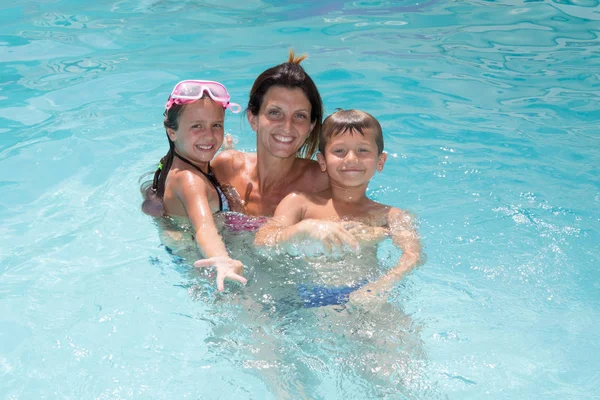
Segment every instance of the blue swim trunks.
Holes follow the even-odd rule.
[[[304,284],[298,286],[298,293],[306,308],[333,305],[341,305],[346,303],[349,299],[349,294],[365,285],[369,281],[363,280],[354,285],[333,287],[329,286],[306,285]]]

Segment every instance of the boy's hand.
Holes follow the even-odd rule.
[[[224,280],[229,279],[245,284],[247,283],[247,279],[242,276],[244,270],[244,266],[240,261],[231,259],[231,258],[223,256],[218,256],[205,259],[199,260],[194,263],[194,267],[207,267],[214,266],[217,271],[217,288],[221,293],[224,289]]]
[[[357,304],[363,304],[370,303],[374,301],[378,301],[382,298],[386,298],[388,296],[381,296],[376,289],[375,285],[372,283],[370,283],[357,290],[349,294],[349,302]]]
[[[382,240],[389,235],[389,229],[384,227],[376,226],[370,226],[360,222],[356,221],[343,221],[341,224],[355,239],[362,243],[365,242],[378,242]]]
[[[387,303],[387,299],[393,284],[387,281],[378,281],[369,283],[363,286],[349,295],[349,303],[356,306],[360,306],[362,308],[373,309],[381,306]]]
[[[325,221],[321,220],[308,219],[302,221],[297,224],[297,228],[301,236],[313,239],[321,242],[328,253],[331,253],[335,251],[343,252],[345,248],[349,248],[355,252],[358,251],[358,241],[338,222]]]

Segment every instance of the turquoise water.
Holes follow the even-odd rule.
[[[600,7],[598,1],[508,1],[340,2],[210,1],[16,1],[0,5],[0,220],[0,397],[10,399],[53,398],[253,399],[288,398],[332,399],[411,398],[484,399],[592,399],[599,393],[600,217]],[[153,168],[167,149],[161,112],[172,85],[184,78],[214,79],[226,83],[235,101],[244,104],[252,81],[262,70],[285,60],[290,47],[310,56],[303,64],[318,85],[328,114],[338,107],[366,109],[381,120],[389,158],[383,173],[376,176],[368,192],[373,198],[417,213],[428,262],[404,280],[391,300],[390,314],[373,317],[269,307],[269,283],[277,287],[282,272],[247,250],[248,289],[233,288],[221,298],[213,293],[211,280],[170,258],[161,245],[154,222],[140,212],[139,177]],[[242,117],[230,115],[225,124],[241,150],[253,150],[255,136]],[[393,359],[380,371],[361,371],[373,356]],[[347,335],[355,324],[375,334],[372,340]],[[386,266],[394,251],[383,249],[380,262]],[[245,304],[260,295],[258,312]],[[249,238],[227,237],[238,248]],[[384,346],[378,332],[390,333]]]

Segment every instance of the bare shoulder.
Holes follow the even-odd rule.
[[[188,217],[188,206],[196,202],[200,199],[204,199],[208,200],[209,196],[209,189],[204,177],[201,177],[190,170],[182,169],[171,169],[168,174],[165,185],[165,190],[163,200],[164,213],[171,216],[177,216]]]
[[[307,203],[311,202],[311,198],[310,194],[303,192],[298,191],[294,191],[285,196],[279,204],[278,209],[280,205],[282,208],[289,207],[295,207],[307,204]]]
[[[414,214],[406,210],[404,210],[394,207],[390,207],[387,213],[388,225],[391,227],[395,227],[399,228],[401,227],[413,229],[415,222],[416,218]]]
[[[236,176],[240,169],[244,168],[247,164],[247,159],[249,154],[240,151],[229,149],[218,153],[211,162],[211,167],[215,174],[219,180],[227,181],[231,176]]]
[[[229,149],[218,153],[211,162],[211,166],[213,169],[226,170],[234,168],[239,164],[244,162],[245,157],[245,153],[233,149]]]
[[[172,187],[173,192],[178,193],[180,196],[192,193],[195,195],[206,195],[208,185],[206,179],[193,171],[185,169],[174,171],[170,171],[168,178],[168,185]]]
[[[304,214],[306,213],[306,208],[310,206],[310,201],[305,193],[296,191],[294,191],[285,196],[278,205],[275,211],[272,219],[278,223],[282,223],[285,225],[290,225],[303,219]]]
[[[332,199],[332,194],[328,184],[326,189],[320,191],[310,192],[306,192],[302,193],[305,199],[305,202],[316,205],[323,205]]]
[[[305,159],[302,167],[304,171],[303,175],[304,181],[310,183],[311,192],[315,193],[318,192],[323,192],[329,188],[329,180],[328,176],[326,172],[321,171],[320,167],[317,161]]]

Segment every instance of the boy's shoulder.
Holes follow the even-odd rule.
[[[312,192],[299,192],[299,196],[300,194],[304,200],[304,201],[316,204],[322,204],[326,203],[332,199],[332,192],[328,186],[326,189],[318,191]]]
[[[391,227],[411,227],[415,224],[416,218],[415,214],[407,210],[405,210],[395,207],[389,207],[387,214],[388,225]]]
[[[294,191],[285,196],[279,204],[277,208],[286,209],[293,209],[300,208],[306,210],[312,208],[313,206],[317,206],[326,204],[331,198],[330,192],[327,190],[323,191],[314,193],[301,191]]]
[[[317,202],[327,197],[325,195],[323,192],[312,193],[303,191],[293,191],[285,196],[283,200],[285,200],[290,203],[312,203]]]
[[[377,202],[378,201],[371,200],[371,204],[364,209],[366,216],[367,214],[374,224],[380,224],[390,226],[401,224],[410,223],[414,220],[414,215],[408,211],[392,206]]]

